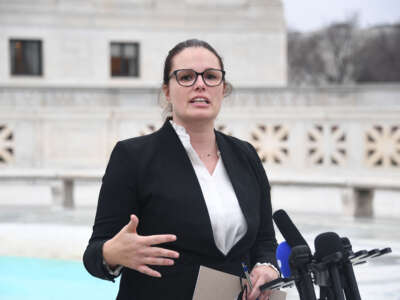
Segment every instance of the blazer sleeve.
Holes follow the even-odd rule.
[[[271,263],[279,269],[275,255],[277,244],[272,218],[272,209],[270,193],[270,187],[265,170],[254,147],[251,144],[247,143],[251,153],[251,159],[253,167],[254,168],[260,189],[260,224],[255,242],[250,251],[251,257],[251,266],[253,267],[258,262],[262,263],[265,262]]]
[[[135,214],[139,217],[140,212],[136,194],[136,179],[134,163],[133,159],[130,159],[129,154],[123,142],[118,142],[113,150],[104,176],[103,177],[98,202],[94,225],[93,232],[83,257],[83,261],[86,269],[92,275],[100,278],[114,281],[114,276],[110,275],[103,264],[103,256],[102,249],[104,243],[118,233],[130,220],[130,214]]]

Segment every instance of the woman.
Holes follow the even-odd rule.
[[[251,277],[254,287],[246,299],[268,299],[269,290],[260,295],[259,286],[278,277],[275,258],[276,241],[271,216],[270,189],[266,174],[254,148],[248,143],[226,135],[214,130],[214,122],[219,112],[224,97],[229,91],[222,60],[216,51],[205,41],[189,40],[176,45],[170,52],[165,61],[163,85],[162,89],[172,114],[161,129],[152,134],[118,142],[113,151],[103,179],[92,236],[84,255],[84,265],[92,275],[105,279],[113,280],[122,271],[118,299],[192,299],[200,264],[237,275],[242,273],[241,262],[245,262],[252,268]]]

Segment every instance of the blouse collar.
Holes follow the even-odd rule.
[[[189,135],[184,127],[170,120],[171,121],[169,121],[172,126],[177,134],[183,145],[187,152],[188,150],[189,149],[193,149],[194,152],[194,150],[191,144]],[[217,156],[220,157],[220,152],[217,144]]]
[[[191,147],[190,138],[190,137],[185,128],[171,120],[169,121],[177,134],[182,143],[185,148],[186,149],[190,147]]]

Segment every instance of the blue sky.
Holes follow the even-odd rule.
[[[343,20],[357,12],[359,15],[360,26],[364,27],[381,23],[389,23],[400,22],[400,0],[334,0],[330,1],[318,0],[283,0],[286,18],[289,28],[293,28],[298,30],[305,31],[313,30],[329,24],[333,21],[339,21]]]

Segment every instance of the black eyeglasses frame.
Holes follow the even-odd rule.
[[[201,75],[202,78],[204,83],[209,87],[215,87],[220,85],[225,79],[225,71],[220,69],[210,68],[209,68],[201,72],[196,72],[195,70],[191,69],[178,69],[173,71],[168,78],[169,79],[174,75],[177,82],[180,86],[186,87],[190,87],[194,85],[195,84],[197,80],[199,75]],[[196,77],[192,84],[188,85],[182,85],[178,79],[177,74],[180,71],[193,71],[196,75]],[[218,71],[220,71],[222,74],[221,80],[218,84],[214,85],[209,85],[204,78],[204,73],[211,70]]]

